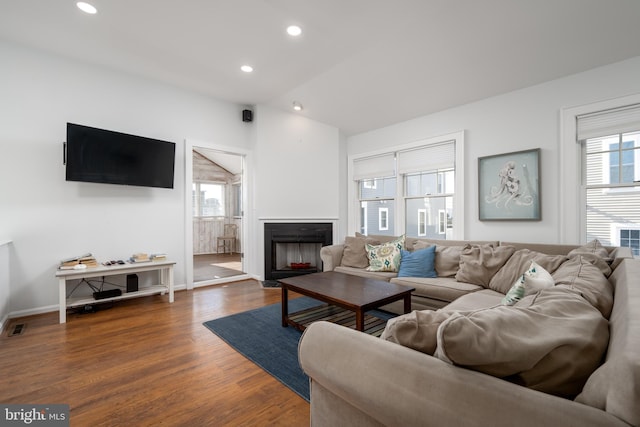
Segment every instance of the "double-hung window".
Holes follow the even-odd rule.
[[[455,203],[463,204],[456,196],[456,181],[461,182],[461,177],[456,177],[456,149],[462,146],[461,135],[458,139],[440,140],[422,145],[417,144],[407,147],[401,147],[391,152],[355,159],[352,164],[353,179],[357,188],[356,200],[358,212],[355,225],[356,231],[370,235],[399,235],[404,234],[409,237],[424,237],[436,239],[454,239],[455,223]]]
[[[578,116],[577,123],[578,139],[581,145],[583,166],[582,171],[585,205],[585,228],[587,241],[598,238],[604,245],[629,246],[637,257],[640,253],[640,104],[626,107]]]
[[[359,224],[358,229],[361,234],[394,235],[395,231],[394,221],[396,189],[395,164],[395,153],[385,153],[385,154],[362,159],[354,162],[354,176],[358,185]]]
[[[398,152],[398,166],[399,172],[403,178],[403,192],[405,220],[405,234],[410,237],[425,237],[435,239],[451,239],[453,231],[453,199],[455,192],[455,145],[453,141]]]

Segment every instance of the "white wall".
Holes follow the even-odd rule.
[[[365,153],[418,140],[465,130],[465,239],[503,240],[553,243],[560,242],[559,194],[561,165],[559,161],[560,110],[565,107],[585,104],[640,92],[640,56],[625,61],[451,109],[348,138],[348,155]],[[541,148],[541,174],[542,220],[538,222],[506,221],[482,222],[478,220],[477,159],[484,156],[529,149]]]
[[[265,106],[258,106],[254,116],[257,126],[257,139],[254,150],[256,174],[259,178],[254,189],[258,218],[337,218],[339,200],[337,196],[339,189],[339,149],[340,139],[338,129],[306,118],[304,116],[284,112]]]
[[[176,261],[176,284],[185,284],[184,193],[184,139],[189,138],[245,148],[250,144],[250,127],[241,121],[242,106],[218,101],[211,98],[133,76],[68,60],[0,41],[0,194],[0,236],[10,236],[13,241],[10,299],[12,312],[50,307],[58,303],[55,270],[60,259],[91,251],[100,260],[123,259],[138,251],[165,251]],[[66,135],[66,121],[177,142],[174,190],[85,183],[65,182],[61,145]]]
[[[264,278],[264,222],[284,220],[300,222],[321,221],[333,221],[336,225],[340,214],[340,194],[342,190],[341,157],[344,153],[344,144],[337,128],[308,119],[302,115],[284,112],[265,106],[258,106],[254,112],[254,120],[257,126],[253,151],[255,179],[254,187],[254,229],[259,240],[252,265],[256,265],[260,278]],[[334,228],[334,238],[337,232]]]

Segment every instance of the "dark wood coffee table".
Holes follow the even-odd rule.
[[[293,326],[300,330],[304,330],[309,321],[340,319],[344,318],[344,310],[348,311],[351,316],[355,313],[355,330],[365,331],[366,312],[398,300],[404,300],[404,313],[411,312],[411,293],[416,288],[390,283],[385,281],[357,276],[336,272],[322,272],[280,279],[282,294],[282,327]],[[296,292],[327,303],[326,310],[310,309],[294,313],[288,313],[288,290]],[[296,314],[303,313],[300,317],[306,319],[303,321],[298,319]],[[313,310],[314,314],[304,315],[309,310]]]

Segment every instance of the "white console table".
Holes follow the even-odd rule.
[[[173,269],[176,262],[168,261],[152,261],[141,263],[127,263],[123,265],[100,266],[93,268],[88,268],[80,270],[57,270],[55,275],[58,279],[59,285],[59,319],[60,323],[66,323],[66,309],[70,307],[83,306],[88,304],[92,304],[156,294],[162,294],[169,293],[169,302],[174,303],[174,282]],[[90,297],[71,298],[67,299],[66,294],[66,289],[67,281],[91,278],[99,278],[104,276],[123,275],[142,272],[146,271],[159,271],[160,284],[139,288],[139,291],[123,293],[119,296],[111,297],[98,300]]]

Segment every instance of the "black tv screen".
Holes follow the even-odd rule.
[[[67,123],[66,158],[66,181],[75,181],[166,188],[173,188],[175,152],[175,143],[69,123]]]

